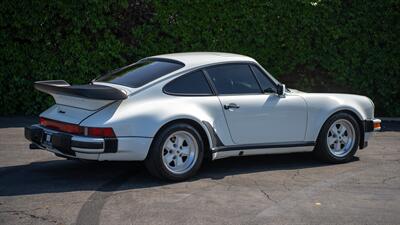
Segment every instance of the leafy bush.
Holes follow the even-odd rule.
[[[400,116],[399,25],[400,4],[396,0],[374,1],[305,0],[287,1],[274,0],[266,1],[130,1],[62,1],[7,1],[0,3],[0,102],[0,114],[36,114],[51,104],[51,98],[32,89],[32,84],[34,80],[63,79],[71,83],[86,83],[99,74],[146,56],[164,53],[191,51],[223,51],[248,55],[256,59],[272,74],[290,87],[311,91],[349,92],[369,96],[376,103],[376,115]]]

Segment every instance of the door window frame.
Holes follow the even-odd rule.
[[[258,95],[275,94],[273,93],[264,93],[261,86],[260,82],[257,78],[255,74],[255,73],[251,67],[251,65],[253,65],[259,69],[263,75],[267,77],[267,78],[275,87],[275,89],[278,85],[278,84],[270,78],[258,64],[253,62],[233,62],[229,63],[223,63],[210,66],[203,67],[202,69],[205,76],[213,92],[218,96],[222,96],[243,95]],[[225,65],[244,65],[248,66],[250,71],[252,75],[256,81],[260,91],[260,93],[242,93],[222,94],[218,93],[218,91],[208,72],[206,70],[210,68],[222,66],[224,66]]]

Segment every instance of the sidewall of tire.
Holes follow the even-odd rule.
[[[199,132],[195,128],[188,124],[182,123],[176,123],[178,124],[173,124],[162,130],[157,134],[152,144],[148,155],[145,161],[145,165],[151,174],[159,178],[174,181],[181,181],[187,179],[195,174],[201,166],[204,156],[204,143]],[[162,155],[163,147],[164,143],[169,136],[176,131],[185,131],[191,133],[195,139],[198,145],[198,154],[197,159],[194,165],[190,170],[185,173],[179,174],[175,174],[167,169],[163,162]]]
[[[360,138],[360,129],[359,125],[353,116],[347,113],[337,113],[330,117],[324,124],[321,130],[318,138],[316,147],[314,152],[318,158],[324,161],[334,163],[344,163],[352,160],[355,154],[358,149]],[[331,125],[339,119],[344,119],[350,122],[354,128],[355,134],[355,138],[354,143],[352,148],[346,156],[340,157],[333,155],[329,149],[327,143],[327,134]]]

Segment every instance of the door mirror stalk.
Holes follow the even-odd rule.
[[[277,94],[280,96],[284,97],[285,95],[286,89],[285,84],[278,84],[277,89]]]

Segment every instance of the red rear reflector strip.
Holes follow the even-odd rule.
[[[39,121],[42,126],[52,129],[68,133],[77,134],[83,134],[83,128],[78,125],[68,123],[52,120],[46,118],[40,117]]]
[[[82,127],[78,125],[63,122],[40,117],[39,119],[40,125],[41,125],[47,128],[52,129],[63,132],[74,134],[83,135],[93,137],[115,137],[115,134],[112,128],[108,128],[86,127]],[[85,130],[86,128],[86,132],[84,132]]]

